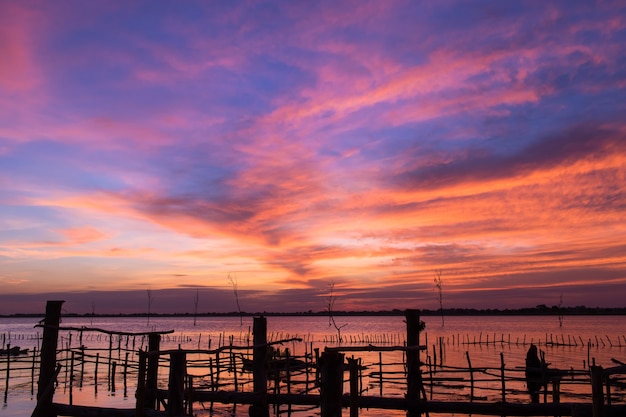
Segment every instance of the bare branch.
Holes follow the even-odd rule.
[[[328,295],[326,309],[329,315],[329,327],[332,326],[335,328],[338,334],[338,340],[340,344],[342,342],[341,329],[348,324],[337,325],[337,324],[334,318],[333,312],[333,308],[336,300],[336,296],[334,294],[334,282],[331,281],[328,286]]]
[[[196,289],[196,291],[194,301],[194,318],[193,325],[196,326],[197,316],[198,307],[199,299],[199,289]]]
[[[149,326],[150,322],[151,306],[151,302],[152,302],[151,298],[152,298],[151,290],[149,287],[147,290],[148,305],[147,318],[147,326]]]
[[[439,303],[441,316],[442,326],[443,328],[444,326],[444,318],[443,299],[443,295],[442,274],[442,270],[440,269],[436,271],[435,272],[434,278],[435,290],[436,288],[438,292],[438,296],[437,299]]]
[[[239,301],[238,292],[238,285],[237,278],[230,275],[232,274],[229,273],[227,278],[229,283],[233,288],[233,290],[235,297],[238,311],[240,315],[240,325],[243,325],[243,320]]]

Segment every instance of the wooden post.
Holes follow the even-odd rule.
[[[269,409],[267,401],[267,322],[265,317],[253,317],[253,391],[259,398],[257,403],[250,405],[249,410],[250,417],[269,417]]]
[[[53,387],[56,377],[57,372],[56,367],[56,352],[59,332],[58,327],[60,322],[61,310],[64,301],[52,301],[48,300],[46,307],[46,315],[44,321],[44,325],[42,345],[40,353],[40,366],[37,397],[37,405],[32,415],[34,417],[49,417],[56,415],[51,409],[54,391]]]
[[[379,382],[380,386],[379,389],[379,393],[380,397],[383,397],[383,367],[382,356],[382,352],[379,352]]]
[[[115,382],[116,373],[117,363],[116,361],[113,361],[111,367],[111,373],[110,390],[113,395],[114,395],[116,391]]]
[[[444,353],[444,341],[443,336],[439,338],[439,349],[440,367],[444,366],[443,365]]]
[[[156,410],[157,408],[157,391],[158,369],[160,342],[161,337],[160,334],[154,333],[150,333],[148,336],[148,354],[147,363],[146,386],[146,408]]]
[[[95,365],[94,376],[94,388],[96,395],[98,391],[98,373],[99,357],[99,353],[100,352],[96,353]]]
[[[73,388],[74,372],[75,352],[71,351],[70,371],[69,380],[69,404],[72,405],[73,403]]]
[[[215,383],[214,374],[213,362],[213,358],[209,358],[209,369],[210,381],[211,391],[216,391],[217,389],[217,387]]]
[[[188,392],[187,405],[188,411],[187,411],[189,416],[193,416],[194,415],[193,411],[194,393],[193,375],[189,375],[187,376],[188,384],[187,382],[188,388]]]
[[[79,385],[81,389],[83,387],[83,383],[85,364],[85,346],[81,344],[80,348],[81,352],[81,362],[80,381]],[[82,340],[82,330],[81,332],[81,342]]]
[[[314,348],[315,358],[315,364],[318,365],[319,363],[320,356],[319,352],[319,348]],[[319,384],[320,380],[319,370],[319,366],[316,366],[315,369],[315,383],[318,384]]]
[[[406,398],[410,401],[415,403],[419,402],[420,396],[420,391],[423,387],[420,366],[419,350],[420,342],[420,319],[419,310],[408,309],[405,314],[407,326],[407,350],[406,354],[407,370],[407,391]],[[419,407],[408,407],[407,416],[412,417],[420,416],[421,414]]]
[[[145,408],[146,395],[145,391],[146,379],[146,368],[147,356],[145,352],[141,350],[139,350],[138,378],[136,396],[136,417],[144,417],[145,412],[144,408]]]
[[[592,405],[593,417],[602,417],[602,413],[604,404],[603,385],[603,368],[600,366],[591,366],[590,371],[591,369],[592,396]]]
[[[167,415],[171,417],[184,415],[185,411],[184,402],[184,388],[186,373],[186,352],[180,350],[170,354],[170,367],[168,391],[168,400]]]
[[[320,358],[320,376],[321,380],[320,387],[320,401],[321,417],[341,417],[342,413],[343,379],[343,372],[344,354],[336,351],[324,351]]]
[[[552,379],[552,397],[553,403],[557,404],[560,403],[560,383],[561,379],[558,375]]]
[[[467,359],[470,376],[470,402],[473,402],[474,396],[474,384],[473,369],[471,363],[469,352],[470,351],[466,351],[466,357]]]
[[[220,353],[218,350],[215,355],[215,383],[219,388],[220,380],[221,369],[220,366]],[[223,345],[219,344],[217,345],[220,347]]]
[[[34,387],[35,373],[36,359],[37,351],[37,347],[35,346],[33,350],[32,362],[31,373],[31,395],[34,395]]]
[[[108,369],[107,373],[108,385],[109,391],[111,387],[111,380],[112,360],[112,345],[113,335],[109,333],[109,338],[108,359]]]
[[[505,375],[505,370],[504,353],[500,351],[501,369],[501,392],[502,404],[506,403],[506,396]]]
[[[428,371],[430,387],[430,400],[434,399],[433,398],[434,382],[433,380],[434,374],[431,357],[429,355],[427,359],[428,361]]]
[[[123,380],[124,394],[123,392],[124,397],[127,397],[127,382],[128,370],[128,366],[129,352],[126,352],[123,370]]]
[[[231,343],[230,356],[231,364],[231,368],[233,375],[234,380],[233,382],[235,391],[238,391],[238,381],[236,365],[235,354],[232,349],[232,345]]]
[[[8,393],[9,389],[10,373],[11,350],[11,347],[10,342],[7,346],[7,353],[6,372],[5,385],[4,400],[4,404],[8,403],[7,402]]]
[[[308,348],[307,342],[305,340],[305,353],[304,357],[305,365],[305,389],[304,393],[309,391],[309,382],[310,376],[309,376],[311,361],[312,359],[311,352]]]
[[[347,359],[349,366],[350,380],[350,417],[358,417],[359,411],[359,395],[360,397],[359,389],[358,370],[359,372],[358,361],[359,360],[352,358]]]

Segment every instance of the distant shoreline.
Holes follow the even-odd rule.
[[[578,306],[576,307],[540,306],[531,308],[509,309],[474,309],[464,308],[444,309],[443,316],[545,316],[608,315],[626,315],[626,307],[607,308]],[[269,317],[282,316],[295,316],[310,317],[322,316],[326,317],[330,314],[326,311],[308,312],[230,312],[220,313],[216,312],[192,313],[123,313],[91,314],[65,313],[62,317],[193,317],[242,317],[265,316]],[[404,316],[404,310],[395,309],[383,311],[333,311],[332,316]],[[19,314],[0,315],[0,318],[19,318],[44,317],[45,313],[17,313]],[[439,310],[433,310],[425,309],[420,311],[421,316],[439,316],[443,313]]]

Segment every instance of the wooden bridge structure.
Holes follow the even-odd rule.
[[[409,417],[441,413],[460,415],[606,417],[626,416],[626,404],[611,402],[610,377],[626,374],[624,365],[608,369],[597,366],[591,366],[587,377],[592,389],[591,401],[562,402],[559,393],[559,380],[555,379],[550,387],[544,385],[544,402],[533,404],[507,401],[506,381],[503,363],[501,379],[501,398],[497,401],[482,401],[474,396],[474,372],[481,372],[469,366],[471,393],[467,401],[432,400],[433,375],[432,370],[427,371],[427,364],[421,360],[421,354],[426,348],[420,341],[420,317],[418,309],[405,311],[406,329],[406,343],[401,346],[336,346],[308,352],[305,357],[306,386],[302,389],[292,391],[290,382],[290,361],[302,365],[302,361],[287,354],[285,372],[281,373],[268,365],[272,357],[273,346],[291,340],[267,341],[267,320],[263,317],[255,317],[253,323],[253,343],[246,346],[221,346],[216,349],[160,349],[160,340],[166,332],[147,332],[148,346],[137,351],[135,405],[133,409],[107,408],[58,403],[54,401],[55,384],[62,367],[58,360],[58,339],[62,301],[48,301],[44,320],[37,389],[37,403],[31,417],[75,416],[80,417],[103,416],[137,417],[168,416],[186,416],[194,414],[194,404],[202,402],[249,405],[248,413],[252,417],[269,417],[271,407],[277,405],[319,407],[320,417],[336,417],[347,411],[351,417],[358,417],[360,409],[404,410]],[[358,359],[345,355],[362,351],[375,352],[402,351],[404,372],[399,376],[406,393],[402,396],[382,396],[382,358],[380,365],[381,390],[378,396],[366,395],[360,383],[361,366]],[[241,362],[244,356],[236,354],[238,350],[252,353],[252,359],[245,362],[252,374],[251,381],[237,381],[237,373],[232,384],[223,386],[213,378],[219,378],[220,354],[229,358],[232,367],[239,356]],[[211,370],[208,376],[211,380],[208,389],[196,383],[197,376],[188,371],[194,366],[203,366]],[[168,368],[167,389],[158,388],[159,368]],[[279,378],[287,379],[286,392],[280,392]],[[199,365],[194,358],[202,356],[216,358],[201,361]],[[549,391],[553,402],[547,401]]]

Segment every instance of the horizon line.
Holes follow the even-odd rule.
[[[334,311],[330,314],[326,311],[276,312],[247,312],[243,311],[190,313],[191,312],[165,313],[64,313],[63,317],[188,317],[211,317],[215,316],[228,317],[283,316],[386,316],[403,316],[406,310],[392,309],[390,310],[348,310]],[[496,308],[479,309],[473,308],[443,308],[443,315],[452,316],[477,315],[581,315],[593,313],[599,315],[626,315],[626,307],[590,307],[584,306],[566,307],[540,305],[533,307],[511,308],[502,309]],[[0,318],[39,317],[45,316],[45,312],[41,313],[24,313],[0,314]],[[441,309],[418,309],[422,316],[437,316],[442,314]]]

